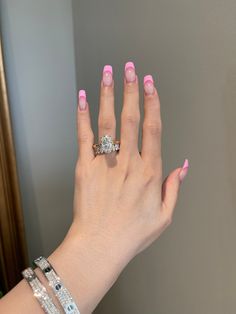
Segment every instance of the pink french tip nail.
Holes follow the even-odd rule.
[[[129,68],[131,68],[135,70],[135,67],[133,62],[129,61],[130,62],[126,62],[125,67],[125,71]]]
[[[104,72],[110,72],[112,74],[113,73],[113,69],[111,65],[105,65],[103,71]]]
[[[125,65],[125,77],[127,82],[134,82],[136,80],[136,76],[134,63],[130,61],[131,62],[127,62]]]
[[[185,159],[184,163],[181,170],[179,174],[180,181],[182,182],[185,177],[187,174],[189,168],[189,164],[188,159]]]
[[[86,103],[87,105],[86,98],[86,91],[84,90],[79,90],[79,97],[78,95],[79,101],[78,99],[79,105],[79,109],[81,110],[85,110],[86,108]]]
[[[103,84],[106,86],[110,86],[112,84],[113,78],[113,70],[111,65],[105,65],[103,69]]]
[[[144,89],[146,94],[149,95],[154,93],[154,81],[152,75],[148,75],[144,76],[143,85],[144,83]]]
[[[189,167],[189,164],[188,159],[185,159],[184,163],[182,168],[184,169]]]

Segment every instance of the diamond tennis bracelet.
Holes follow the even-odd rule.
[[[53,301],[48,294],[46,288],[44,287],[34,271],[31,267],[27,268],[21,272],[23,276],[31,287],[35,296],[46,314],[60,314],[60,312],[55,305]]]
[[[57,273],[48,260],[42,256],[41,256],[34,260],[34,264],[40,268],[47,279],[49,283],[49,286],[52,288],[55,295],[59,301],[63,308],[66,314],[80,314],[79,310],[68,290],[66,289]]]

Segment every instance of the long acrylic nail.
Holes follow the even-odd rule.
[[[79,93],[79,102],[78,100],[79,104],[79,109],[84,111],[86,108],[87,103],[86,98],[86,91],[84,90],[80,90]]]
[[[110,65],[105,65],[103,71],[103,82],[104,86],[110,86],[112,84],[113,78],[113,73],[112,66]]]
[[[188,159],[185,159],[184,163],[181,170],[179,174],[180,181],[182,182],[185,177],[186,176],[188,171],[189,165]]]
[[[144,90],[147,95],[153,94],[154,92],[154,81],[152,75],[148,75],[144,76],[143,85],[144,83]]]
[[[135,67],[133,62],[127,62],[125,65],[125,77],[127,82],[134,82],[136,79]]]

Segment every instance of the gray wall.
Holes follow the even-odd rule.
[[[73,184],[74,167],[77,155],[76,130],[76,97],[75,68],[73,42],[73,30],[71,2],[60,0],[42,1],[22,0],[0,0],[1,23],[7,79],[16,150],[17,160],[28,244],[30,260],[42,254],[48,255],[62,240],[70,224],[72,218]]]
[[[218,1],[214,0],[171,0],[167,1],[159,0],[134,1],[130,0],[111,1],[102,0],[98,2],[88,1],[73,1],[78,87],[87,89],[93,113],[93,119],[95,130],[99,90],[98,85],[103,65],[109,62],[114,66],[117,102],[116,103],[117,115],[121,110],[123,65],[128,60],[134,60],[141,82],[144,74],[152,73],[157,82],[162,104],[163,136],[163,158],[165,174],[181,164],[185,157],[189,158],[190,166],[189,173],[183,185],[172,225],[160,239],[130,263],[117,282],[98,308],[96,313],[151,314],[234,314],[236,307],[236,254],[235,250],[236,228],[236,150],[235,141],[236,127],[235,123],[236,111],[236,7],[235,0]]]
[[[149,248],[138,256],[129,264],[116,283],[98,307],[95,313],[154,314],[234,314],[236,306],[236,254],[235,249],[236,227],[236,168],[234,163],[236,159],[235,135],[236,95],[236,36],[235,1],[202,0],[198,1],[188,0],[107,1],[72,1],[74,32],[73,41],[71,1],[25,1],[1,0],[1,17],[15,139],[29,249],[31,257],[46,254],[60,242],[68,227],[71,220],[74,166],[77,155],[75,127],[75,108],[76,94],[74,70],[76,66],[77,88],[86,88],[91,109],[94,131],[97,132],[97,123],[99,84],[103,65],[109,63],[113,64],[116,83],[116,110],[118,118],[121,110],[123,65],[128,59],[135,62],[141,83],[143,75],[151,73],[157,81],[162,106],[163,134],[163,153],[164,175],[181,164],[186,156],[190,162],[189,173],[182,187],[172,226]],[[73,44],[75,44],[76,65],[74,58]],[[57,216],[57,223],[53,223],[53,215]]]

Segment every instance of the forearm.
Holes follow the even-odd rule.
[[[69,231],[67,236],[61,244],[51,255],[47,257],[57,272],[64,284],[70,292],[80,311],[83,314],[91,313],[116,280],[120,273],[129,261],[128,254],[121,254],[120,249],[107,239],[97,237],[93,239],[90,237],[86,237],[78,234],[74,235]],[[0,303],[0,313],[25,313],[44,313],[33,294],[27,282],[23,279],[9,292],[3,298]],[[47,282],[40,270],[36,268],[36,273],[54,300],[56,304],[59,304],[51,292]]]

